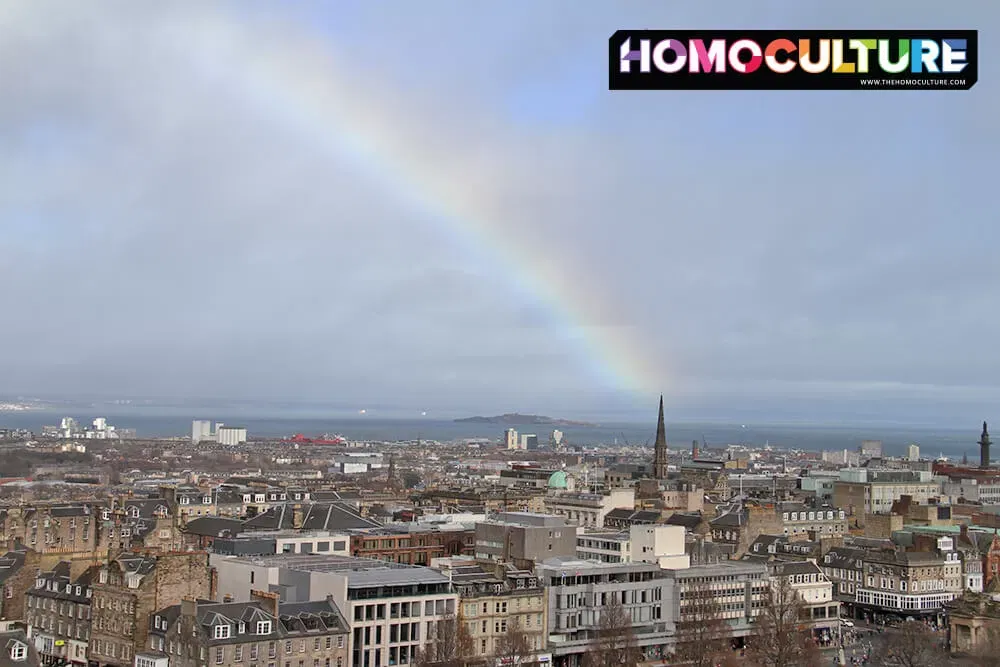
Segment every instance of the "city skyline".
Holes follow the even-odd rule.
[[[667,8],[652,2],[612,9],[599,3],[396,6],[391,14],[357,3],[279,7],[266,3],[174,3],[168,7],[110,3],[85,8],[30,2],[0,8],[0,45],[6,60],[31,66],[0,71],[4,183],[0,191],[0,270],[14,322],[0,333],[1,393],[228,398],[344,403],[475,414],[520,411],[570,418],[604,411],[646,419],[662,390],[668,416],[747,414],[770,418],[862,419],[867,415],[955,424],[989,421],[1000,402],[1000,369],[987,334],[1000,324],[992,293],[1000,272],[993,255],[1000,233],[988,223],[988,166],[1000,145],[996,124],[997,86],[985,75],[971,92],[607,92],[607,38],[622,27],[736,28],[869,26],[882,28],[1000,27],[1000,9],[897,2],[810,7],[774,2]],[[984,39],[980,60],[997,59],[996,45]]]

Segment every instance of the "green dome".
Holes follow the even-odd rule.
[[[555,471],[550,477],[548,481],[548,488],[559,489],[567,489],[567,474],[563,471]]]

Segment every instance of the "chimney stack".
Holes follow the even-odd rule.
[[[258,601],[264,609],[273,616],[278,617],[279,599],[279,594],[258,590],[250,590],[251,601]]]

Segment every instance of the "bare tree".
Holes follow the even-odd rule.
[[[943,650],[938,646],[936,637],[925,624],[919,621],[906,621],[897,627],[886,629],[881,647],[874,657],[873,662],[890,667],[932,667],[946,662],[946,656]]]
[[[765,593],[762,607],[754,622],[754,632],[748,643],[748,656],[752,664],[762,667],[800,667],[816,664],[819,659],[819,651],[805,622],[806,610],[801,598],[784,575],[774,578]]]
[[[587,667],[633,667],[643,659],[637,646],[630,615],[615,596],[610,603],[601,608],[599,624],[595,640],[584,660]]]
[[[722,609],[715,599],[714,591],[706,587],[697,587],[686,592],[681,602],[680,618],[677,624],[677,644],[676,658],[693,667],[713,667],[721,661],[731,656],[730,629],[722,615]]]
[[[416,667],[466,667],[474,662],[474,646],[472,637],[467,628],[454,615],[448,614],[435,624],[433,634],[427,637],[427,641],[414,662]]]
[[[516,667],[528,663],[533,653],[533,646],[528,636],[520,626],[518,621],[514,619],[508,624],[506,632],[497,640],[495,655],[498,665]]]

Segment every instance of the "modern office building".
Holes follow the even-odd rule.
[[[332,598],[350,626],[350,667],[367,667],[408,664],[434,634],[438,623],[453,619],[457,613],[457,598],[448,576],[430,568],[351,557],[288,554],[268,557],[248,558],[212,556],[212,564],[218,570],[218,596],[237,602],[249,601],[252,588],[278,594],[281,602],[307,602]]]
[[[536,573],[548,589],[548,640],[553,662],[557,667],[578,667],[600,631],[601,613],[609,604],[618,601],[632,619],[632,628],[637,646],[647,660],[663,660],[673,651],[675,608],[673,581],[664,577],[664,571],[654,564],[640,563],[608,564],[569,558],[552,558],[536,566]]]

